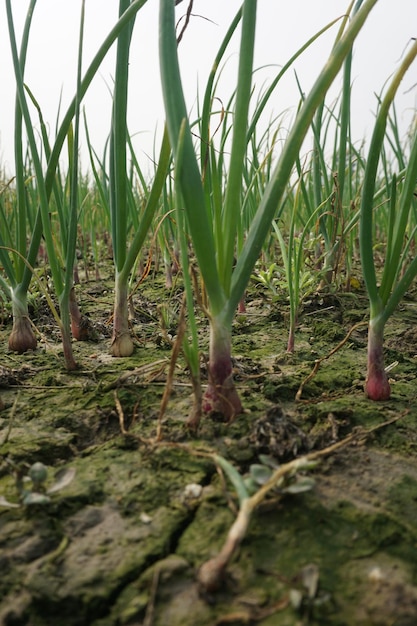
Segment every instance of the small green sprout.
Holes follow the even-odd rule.
[[[8,508],[19,508],[22,506],[37,504],[48,504],[51,500],[50,495],[59,491],[71,483],[75,475],[75,468],[70,468],[59,470],[55,475],[55,482],[49,487],[47,487],[48,469],[42,462],[36,462],[29,468],[28,476],[22,476],[21,472],[16,472],[16,488],[18,492],[20,503],[12,502],[8,501],[4,496],[0,496],[0,506]]]
[[[259,458],[260,463],[252,464],[249,469],[249,473],[242,479],[249,495],[253,495],[264,485],[271,479],[273,472],[280,467],[271,456],[265,455],[260,455]],[[315,482],[313,478],[305,476],[301,476],[295,472],[283,476],[282,480],[277,484],[276,489],[279,494],[297,494],[311,490],[314,486]]]
[[[277,265],[273,261],[265,270],[261,269],[255,269],[255,271],[251,277],[253,281],[266,288],[272,291],[273,295],[278,295],[278,288],[277,288],[280,276]]]

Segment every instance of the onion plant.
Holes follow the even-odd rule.
[[[160,197],[171,160],[171,150],[167,132],[164,131],[151,188],[144,187],[144,208],[140,209],[138,200],[133,193],[133,182],[128,180],[126,165],[126,146],[129,141],[126,128],[116,131],[116,126],[112,123],[109,174],[106,173],[105,158],[101,161],[98,167],[89,141],[90,164],[101,202],[110,219],[115,270],[115,293],[111,347],[111,355],[118,357],[127,357],[133,353],[134,346],[129,327],[129,311],[128,302],[129,290],[140,251],[145,241],[159,206]],[[126,111],[121,113],[115,103],[112,120],[122,117],[126,122]],[[116,79],[115,90],[120,89],[120,84]],[[126,100],[121,106],[126,107]]]
[[[272,226],[280,247],[289,299],[289,334],[286,352],[293,353],[295,345],[295,332],[299,312],[303,299],[322,288],[329,288],[330,284],[336,282],[342,265],[342,258],[345,258],[347,289],[350,283],[351,262],[354,255],[354,245],[359,213],[355,200],[359,196],[363,177],[362,160],[351,144],[349,137],[339,131],[344,125],[342,113],[337,117],[332,114],[331,118],[336,125],[332,163],[326,167],[325,155],[326,143],[324,139],[320,145],[314,138],[314,148],[312,160],[303,166],[297,158],[298,180],[290,190],[279,219],[274,220]],[[328,170],[332,172],[334,181],[332,186]],[[318,157],[321,166],[314,165]],[[320,172],[317,178],[318,167]],[[292,208],[288,211],[290,203]]]
[[[311,271],[306,270],[306,245],[314,225],[318,220],[323,205],[319,205],[311,214],[304,224],[299,235],[297,235],[295,228],[301,193],[299,183],[295,194],[287,240],[285,240],[281,229],[274,219],[272,225],[280,246],[285,275],[290,307],[289,316],[289,329],[287,347],[288,354],[294,352],[295,344],[295,332],[298,321],[299,310],[303,299],[317,289],[319,277],[323,272],[314,272],[314,277]]]
[[[127,173],[126,169],[127,139],[127,108],[129,53],[133,23],[129,23],[120,33],[117,43],[117,53],[113,103],[112,126],[110,142],[110,203],[113,252],[116,272],[115,281],[115,298],[112,349],[112,353],[116,356],[130,356],[133,351],[133,345],[128,326],[127,293],[127,279],[123,280],[120,274],[126,258],[127,216]],[[119,15],[123,14],[131,0],[120,0],[119,7]]]
[[[167,133],[164,132],[156,171],[151,189],[148,194],[146,206],[141,219],[136,225],[133,241],[128,247],[129,215],[129,197],[131,207],[134,212],[134,199],[129,192],[127,165],[128,132],[127,127],[127,109],[129,53],[133,24],[133,18],[118,35],[117,51],[109,158],[109,197],[112,239],[115,270],[115,296],[111,350],[113,356],[123,357],[132,355],[134,347],[129,328],[128,290],[130,276],[156,211],[171,158],[171,151]],[[130,0],[119,0],[119,17],[123,16],[131,4]]]
[[[200,353],[193,292],[193,281],[191,275],[192,269],[189,260],[189,234],[186,225],[180,182],[178,171],[182,165],[182,154],[185,129],[185,120],[180,132],[174,176],[176,191],[176,210],[177,232],[184,287],[184,295],[186,304],[189,333],[185,334],[182,344],[183,352],[190,371],[190,375],[193,392],[193,405],[187,420],[187,426],[192,430],[196,430],[199,425],[202,413],[203,396],[202,391],[200,365]],[[194,284],[195,289],[199,288]]]
[[[4,292],[10,294],[12,304],[13,326],[8,343],[10,349],[20,353],[36,348],[37,341],[31,325],[28,313],[28,291],[31,279],[31,268],[34,264],[37,254],[37,245],[40,239],[41,223],[39,216],[36,222],[34,239],[36,244],[27,249],[28,223],[29,200],[25,184],[26,176],[23,153],[23,135],[22,112],[18,96],[16,96],[15,111],[14,145],[15,163],[15,206],[13,212],[16,216],[14,224],[6,228],[7,220],[3,213],[3,227],[0,233],[0,259],[9,284],[4,283]],[[28,10],[22,36],[18,65],[23,76],[25,66],[28,43],[33,11],[36,0],[31,0]]]
[[[417,273],[417,257],[411,258],[406,240],[414,240],[416,233],[415,227],[409,232],[409,218],[410,210],[414,202],[415,186],[417,178],[417,133],[414,133],[408,164],[405,171],[404,180],[397,180],[396,175],[392,176],[390,191],[386,249],[383,270],[378,282],[372,242],[374,241],[374,196],[379,164],[386,134],[386,128],[392,102],[404,76],[417,55],[417,42],[414,42],[393,77],[380,104],[369,148],[364,180],[360,212],[360,249],[364,281],[369,299],[370,308],[368,334],[368,356],[365,389],[367,396],[374,400],[385,400],[389,398],[391,391],[387,373],[384,366],[383,342],[385,325],[403,297]]]
[[[178,176],[190,233],[209,302],[210,343],[209,352],[209,382],[203,405],[205,411],[218,410],[229,420],[243,410],[233,379],[231,353],[231,329],[236,308],[244,293],[253,269],[271,225],[276,209],[284,194],[299,152],[314,115],[339,71],[369,13],[377,0],[367,0],[350,21],[344,20],[344,31],[299,111],[292,128],[285,142],[270,180],[263,192],[258,208],[240,249],[236,245],[242,202],[242,176],[247,144],[249,103],[251,98],[257,2],[253,0],[244,0],[241,15],[241,38],[230,156],[228,161],[226,187],[221,206],[214,213],[210,200],[210,190],[202,180],[202,171],[199,167],[194,148],[181,81],[175,30],[175,10],[173,0],[160,0],[160,56],[161,78],[169,134],[175,160],[182,152]],[[209,92],[206,118],[204,112],[202,123],[209,129],[209,114],[212,98]],[[210,132],[202,135],[202,143],[210,146]],[[231,26],[229,39],[240,18],[240,13]],[[180,130],[184,123],[184,135],[180,142]]]
[[[109,49],[147,0],[132,0],[102,44],[82,78],[80,74],[81,60],[81,44],[79,54],[79,66],[76,95],[70,104],[61,122],[51,149],[46,140],[46,134],[42,133],[45,152],[48,161],[45,175],[42,170],[41,153],[36,143],[34,130],[29,111],[27,92],[36,108],[36,101],[24,85],[23,76],[31,20],[36,0],[31,0],[22,40],[20,56],[18,54],[10,0],[6,0],[6,6],[10,38],[17,90],[15,125],[16,178],[18,210],[18,226],[15,246],[2,246],[1,260],[11,287],[14,321],[10,344],[11,348],[20,351],[35,347],[36,341],[31,331],[30,323],[27,314],[27,293],[42,235],[44,236],[53,282],[60,304],[61,312],[65,319],[62,319],[64,353],[68,368],[73,369],[76,365],[73,357],[68,329],[69,319],[67,303],[73,294],[71,282],[77,229],[76,209],[75,178],[77,174],[77,143],[79,111],[81,101]],[[70,173],[72,177],[71,208],[69,221],[64,226],[69,228],[60,234],[64,241],[65,257],[61,263],[56,250],[50,215],[49,201],[57,180],[58,163],[64,143],[69,138],[70,152],[74,155],[70,159]],[[22,119],[24,121],[33,168],[37,183],[39,209],[33,223],[29,246],[26,251],[27,223],[28,219],[25,201],[21,148],[22,142]],[[11,260],[6,248],[13,247],[16,251]],[[74,140],[71,139],[71,127],[75,116],[75,125]],[[71,300],[72,312],[75,301]],[[22,259],[18,264],[15,259]]]
[[[73,138],[69,141],[71,162],[70,214],[65,224],[61,221],[61,231],[60,236],[65,243],[63,247],[65,255],[65,274],[60,263],[59,255],[57,254],[42,164],[41,154],[37,144],[29,110],[29,106],[24,84],[21,60],[18,55],[10,0],[6,0],[6,7],[8,20],[10,41],[17,88],[18,105],[23,118],[38,189],[42,230],[45,240],[52,278],[60,307],[61,330],[65,360],[68,369],[75,369],[76,365],[73,355],[70,334],[70,315],[69,302],[72,285],[72,274],[74,265],[77,229],[78,193],[78,145],[81,73],[84,17],[84,1],[82,5],[80,24],[80,38],[78,54],[77,85],[75,105],[75,129]],[[32,245],[37,242],[37,237],[32,241]],[[21,217],[24,219],[24,210]],[[19,178],[21,178],[18,165]]]
[[[305,221],[321,207],[317,222],[322,244],[320,252],[320,264],[324,267],[323,282],[329,284],[336,279],[345,248],[352,240],[350,235],[358,220],[359,214],[351,215],[352,202],[359,191],[354,188],[353,182],[362,183],[357,177],[358,172],[362,172],[361,166],[362,161],[359,153],[352,142],[350,133],[351,97],[352,88],[351,81],[352,49],[344,60],[341,96],[330,106],[323,100],[317,110],[311,125],[313,140],[310,177],[301,176],[302,170],[301,165],[297,164],[306,214]],[[354,15],[361,7],[363,0],[356,0],[352,13]],[[328,144],[331,139],[333,143],[329,164]],[[350,255],[345,254],[348,264]],[[337,44],[340,33],[335,40]]]
[[[160,197],[171,160],[171,149],[166,129],[164,131],[151,188],[144,186],[142,190],[144,197],[139,199],[133,194],[133,179],[128,182],[125,157],[124,164],[116,176],[112,163],[115,157],[115,152],[124,151],[122,143],[116,150],[115,145],[110,151],[110,173],[106,172],[106,158],[98,163],[88,138],[90,162],[95,183],[105,215],[109,217],[112,235],[112,247],[115,269],[115,294],[113,320],[113,329],[110,352],[113,356],[126,357],[133,353],[134,346],[129,327],[129,309],[128,302],[129,292],[139,258],[139,254],[149,232],[158,209]],[[116,202],[115,191],[120,177],[124,178],[126,195],[121,202]],[[144,208],[139,207],[139,203],[144,203]],[[130,141],[126,135],[124,141]]]

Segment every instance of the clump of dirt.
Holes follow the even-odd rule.
[[[265,454],[270,455],[279,461],[284,462],[305,454],[310,451],[309,437],[287,414],[286,416],[281,406],[274,406],[267,411],[265,416],[255,421],[252,432],[250,436],[250,440],[253,444],[257,454]]]

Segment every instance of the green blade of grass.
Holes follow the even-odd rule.
[[[181,125],[186,120],[182,149],[183,153],[182,161],[183,165],[179,173],[182,193],[184,199],[190,231],[193,240],[195,251],[213,311],[218,312],[222,310],[226,301],[226,297],[222,288],[216,263],[216,254],[212,226],[208,218],[202,181],[195,154],[181,82],[177,51],[177,45],[175,33],[175,8],[172,0],[160,0],[160,67],[168,130],[172,147],[175,155],[178,149]]]
[[[118,37],[114,91],[113,102],[112,129],[110,147],[110,200],[111,222],[114,257],[116,268],[119,273],[124,265],[126,255],[127,213],[127,159],[126,155],[127,145],[127,105],[128,87],[129,53],[134,17],[121,30]],[[125,13],[130,4],[130,0],[120,0],[119,9],[119,18]]]
[[[228,313],[231,317],[244,292],[251,273],[271,224],[274,213],[283,195],[301,146],[310,126],[316,110],[322,102],[327,91],[340,70],[345,59],[352,47],[354,41],[372,9],[378,0],[368,0],[354,16],[346,30],[333,49],[327,62],[298,113],[297,117],[283,148],[282,152],[271,179],[266,189],[257,212],[250,227],[247,238],[237,262],[233,276],[231,293],[228,305]]]
[[[134,17],[141,8],[146,4],[147,0],[133,0],[106,37],[84,74],[80,87],[80,100],[83,99],[102,62],[120,33],[125,27]],[[59,159],[67,134],[69,126],[74,116],[76,103],[76,98],[74,97],[69,106],[64,116],[57,132],[48,165],[45,177],[45,184],[48,196],[51,192],[54,178]]]
[[[219,272],[225,293],[229,294],[235,249],[236,233],[241,215],[241,199],[244,163],[247,142],[246,138],[248,121],[248,116],[252,82],[257,3],[253,0],[246,0],[243,4],[242,24],[237,87],[235,109],[233,121],[233,132],[230,159],[223,211],[222,228],[224,238],[222,250],[218,250],[219,258],[218,262]]]
[[[362,195],[360,225],[360,245],[363,274],[371,309],[371,318],[380,314],[383,308],[383,301],[387,301],[388,295],[391,291],[398,269],[398,263],[403,243],[403,235],[408,215],[409,204],[402,203],[400,216],[396,230],[393,236],[392,251],[390,258],[385,265],[382,286],[378,289],[373,252],[373,248],[370,244],[373,239],[373,204],[379,161],[384,140],[389,110],[402,80],[406,72],[417,55],[417,42],[413,43],[395,74],[381,102],[380,107],[375,123],[369,149],[369,156],[365,172]],[[414,181],[408,184],[408,190],[405,197],[408,202],[413,192]]]
[[[417,133],[414,139],[407,169],[404,184],[401,193],[397,215],[401,218],[399,223],[393,236],[394,243],[397,244],[398,251],[394,250],[386,261],[384,268],[394,263],[397,263],[397,271],[394,278],[397,278],[405,261],[404,255],[401,255],[401,248],[404,244],[404,235],[407,224],[403,223],[409,215],[409,212],[413,199],[417,177]],[[387,321],[397,307],[417,273],[417,259],[415,256],[399,281],[393,287],[389,295],[386,286],[391,284],[391,280],[384,282],[384,275],[381,281],[381,298],[385,304],[383,318]],[[395,274],[392,270],[391,278]],[[386,290],[382,290],[384,286]]]
[[[120,272],[124,275],[129,273],[144,242],[154,217],[168,171],[171,158],[171,149],[167,129],[165,126],[164,130],[157,166],[151,189],[147,199],[145,209],[138,228],[130,245],[124,266]]]
[[[50,265],[54,283],[58,293],[61,293],[63,285],[62,279],[61,270],[54,252],[54,246],[52,233],[49,221],[49,204],[44,182],[41,161],[36,142],[34,130],[29,111],[25,93],[23,77],[18,55],[15,32],[10,0],[6,0],[6,7],[9,31],[9,35],[19,103],[24,121],[33,164],[37,181],[39,194],[40,206],[42,217],[43,230],[48,251]]]
[[[79,165],[78,151],[79,147],[80,121],[81,91],[82,67],[84,36],[85,0],[82,0],[81,9],[79,40],[76,83],[75,119],[74,126],[74,134],[69,162],[70,170],[70,212],[67,225],[66,240],[66,256],[65,261],[66,273],[66,277],[64,290],[65,298],[68,298],[73,284],[72,278],[73,274],[77,240],[78,211]]]

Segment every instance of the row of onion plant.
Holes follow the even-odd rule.
[[[160,0],[160,64],[167,123],[155,162],[153,180],[148,184],[137,160],[127,128],[130,44],[136,16],[147,0],[119,0],[119,20],[102,45],[86,72],[82,74],[83,1],[75,96],[63,118],[51,146],[36,98],[24,84],[24,71],[32,14],[37,0],[31,2],[18,54],[10,0],[6,1],[17,90],[15,125],[16,183],[16,216],[1,212],[2,228],[0,255],[5,274],[1,279],[2,292],[11,292],[14,321],[9,347],[21,352],[37,345],[27,313],[27,292],[43,234],[58,306],[67,369],[76,368],[71,348],[70,321],[73,336],[79,339],[79,312],[74,298],[73,277],[77,231],[96,245],[94,213],[83,211],[82,202],[88,191],[80,193],[77,157],[81,102],[108,49],[117,41],[111,129],[103,158],[98,159],[89,139],[87,119],[85,126],[96,198],[110,232],[115,274],[115,295],[111,351],[114,356],[130,356],[135,348],[129,329],[129,294],[143,245],[153,228],[153,241],[165,254],[166,267],[181,262],[189,328],[182,343],[197,399],[190,417],[190,425],[197,426],[201,412],[220,411],[229,421],[243,409],[233,380],[232,323],[237,307],[243,307],[244,293],[262,251],[278,241],[289,294],[290,316],[288,351],[294,351],[294,335],[300,303],[306,289],[304,281],[307,242],[312,243],[312,229],[319,233],[322,269],[314,277],[330,284],[339,266],[343,251],[352,245],[359,221],[361,254],[365,284],[370,299],[367,394],[376,400],[389,397],[389,382],[383,365],[383,328],[417,272],[416,261],[410,261],[410,247],[415,235],[410,218],[417,168],[415,141],[407,159],[402,148],[394,113],[388,114],[402,77],[415,57],[415,45],[410,49],[381,102],[367,161],[349,138],[352,46],[376,0],[358,0],[342,19],[330,57],[307,96],[303,96],[289,135],[281,140],[279,116],[258,136],[259,122],[271,96],[290,67],[335,21],[323,28],[298,50],[254,103],[254,56],[257,2],[245,0],[231,24],[215,58],[196,121],[190,123],[182,90],[175,27],[175,6],[171,0]],[[378,284],[372,249],[374,207],[384,194],[390,198],[386,218],[387,250],[382,281]],[[239,24],[241,39],[236,89],[224,106],[217,93],[222,61]],[[207,390],[202,398],[195,299],[209,318],[210,334]],[[340,102],[328,107],[326,94],[341,68],[345,68]],[[190,276],[190,243],[201,273],[201,289],[207,300],[201,299]],[[314,138],[311,162],[303,161],[299,153],[309,130]],[[28,140],[30,164],[34,171],[35,191],[22,152],[24,126]],[[58,162],[65,140],[68,146],[69,173],[62,178]],[[29,106],[34,106],[41,128],[41,149],[36,143]],[[386,164],[385,144],[394,154],[400,173],[397,177]],[[327,143],[334,125],[331,165],[327,164]],[[381,153],[385,184],[379,185]],[[347,276],[351,253],[345,254]],[[41,152],[48,163],[44,173]],[[356,199],[362,194],[361,207]]]
[[[168,140],[164,137],[153,190],[149,194],[146,218],[137,233],[127,258],[124,243],[126,236],[126,172],[124,166],[126,162],[126,118],[127,62],[131,31],[135,16],[147,0],[120,1],[119,19],[104,41],[83,76],[82,73],[82,37],[84,18],[84,2],[82,3],[76,93],[61,121],[52,145],[46,133],[40,108],[24,81],[24,73],[31,23],[36,0],[30,2],[19,54],[17,46],[11,2],[6,0],[9,34],[17,88],[15,123],[15,141],[17,226],[7,241],[0,240],[1,259],[6,277],[2,279],[3,289],[11,294],[13,313],[13,328],[9,343],[11,349],[21,352],[36,347],[36,340],[28,316],[27,295],[42,238],[44,239],[55,292],[59,303],[59,315],[57,319],[61,329],[66,367],[71,370],[76,367],[71,345],[70,322],[72,314],[72,327],[77,333],[78,311],[73,296],[73,273],[77,240],[77,227],[80,211],[78,192],[78,143],[81,101],[108,51],[117,39],[118,45],[111,140],[110,176],[111,220],[116,269],[116,295],[113,349],[115,354],[130,354],[132,350],[126,327],[125,285],[152,216],[163,184],[163,176],[170,154]],[[29,219],[26,187],[27,172],[24,168],[22,154],[24,126],[37,190],[36,217]],[[66,139],[69,147],[69,188],[61,184],[58,164]],[[31,102],[40,118],[42,145],[37,144],[30,108]],[[59,238],[55,237],[51,196],[53,192],[58,220]],[[44,172],[42,153],[46,156],[47,164]],[[28,234],[29,221],[32,226]]]
[[[69,179],[69,204],[64,214],[63,208],[66,198],[56,193],[60,233],[58,238],[54,237],[53,220],[51,216],[42,163],[41,150],[37,143],[32,119],[30,114],[28,96],[25,88],[23,72],[31,18],[35,2],[30,6],[23,41],[23,48],[19,58],[10,0],[6,4],[10,41],[17,88],[16,119],[16,154],[18,186],[22,188],[18,194],[22,223],[19,228],[20,235],[26,234],[26,221],[25,199],[21,197],[23,189],[23,176],[21,152],[21,141],[22,119],[24,124],[37,186],[40,214],[37,218],[36,236],[32,240],[27,261],[20,251],[19,259],[25,261],[25,271],[37,252],[33,246],[39,243],[40,223],[42,224],[42,232],[45,242],[52,278],[60,309],[59,321],[61,330],[65,360],[68,370],[76,368],[70,336],[70,295],[72,291],[77,229],[78,195],[78,146],[80,111],[80,92],[83,40],[84,16],[84,2],[81,9],[80,32],[76,85],[74,133],[70,132],[72,127],[68,127]],[[13,303],[19,302],[16,294],[22,295],[25,303],[28,283],[20,281],[13,291]],[[27,307],[23,310],[17,311],[17,320],[24,321],[23,332],[30,338],[29,327],[27,323]],[[19,339],[22,329],[18,327],[11,336],[11,347],[22,349]],[[43,134],[46,157],[50,156],[49,143]],[[23,240],[18,242],[22,252],[26,245]],[[57,251],[57,239],[63,246]],[[13,279],[13,275],[8,271],[9,276]],[[58,190],[55,184],[54,191]],[[16,315],[17,304],[14,311]]]
[[[229,421],[243,409],[233,379],[231,352],[231,328],[236,309],[243,295],[271,225],[276,209],[284,194],[300,149],[317,110],[338,73],[358,33],[375,4],[375,0],[366,1],[348,23],[348,19],[344,18],[344,28],[324,67],[302,105],[282,150],[241,247],[237,249],[237,234],[241,218],[243,171],[247,148],[248,114],[252,84],[257,2],[250,0],[243,1],[241,16],[241,37],[236,95],[234,105],[230,157],[228,162],[226,187],[220,203],[213,207],[211,191],[196,156],[181,80],[177,51],[174,4],[169,0],[160,0],[160,59],[162,84],[168,129],[175,160],[181,160],[177,172],[191,238],[208,297],[210,333],[209,360],[209,382],[204,398],[203,407],[205,411],[219,410]],[[207,97],[208,103],[202,121],[208,131],[201,138],[204,155],[211,143],[209,114],[213,95],[208,90]]]
[[[321,286],[326,288],[340,278],[342,258],[345,263],[345,285],[349,287],[355,230],[359,219],[359,211],[354,200],[359,197],[363,171],[363,160],[359,151],[351,140],[350,127],[352,50],[350,50],[343,64],[343,75],[341,96],[330,107],[324,99],[316,111],[311,126],[313,144],[310,157],[303,160],[300,155],[296,160],[297,182],[289,190],[288,195],[292,208],[281,217],[285,220],[283,229],[279,219],[274,220],[273,229],[279,243],[289,300],[289,331],[287,352],[294,352],[295,334],[300,309],[304,299]],[[353,14],[357,12],[362,4],[361,0],[354,5]],[[301,101],[305,96],[300,85]],[[327,146],[332,141],[332,147]]]

